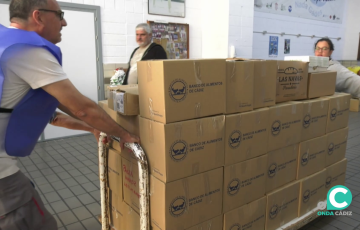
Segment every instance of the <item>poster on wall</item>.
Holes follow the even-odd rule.
[[[278,55],[278,36],[270,36],[269,39],[269,57],[277,57]]]
[[[185,0],[148,0],[148,12],[149,14],[160,15],[168,16],[181,17],[185,17]]]
[[[298,17],[329,22],[338,23],[342,23],[344,12],[344,8],[345,0],[276,0],[278,1],[270,0],[254,0],[255,11],[277,14],[285,15],[294,17]]]
[[[284,54],[290,54],[290,39],[285,39],[284,46]]]

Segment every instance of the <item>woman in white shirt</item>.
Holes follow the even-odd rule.
[[[360,76],[359,76],[346,68],[337,61],[331,59],[331,55],[334,50],[334,46],[331,40],[327,38],[320,38],[315,44],[315,56],[322,56],[330,58],[330,65],[327,70],[337,71],[336,86],[336,92],[343,92],[351,94],[353,97],[360,98]]]

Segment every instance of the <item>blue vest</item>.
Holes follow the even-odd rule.
[[[8,155],[18,157],[22,157],[30,155],[34,148],[39,138],[59,104],[56,98],[55,98],[42,89],[40,88],[35,90],[31,89],[26,95],[14,108],[11,113],[5,136],[5,149]],[[0,63],[6,63],[5,56],[4,54],[11,51],[10,47],[19,46],[31,46],[42,47],[48,50],[51,54],[55,56],[60,65],[62,65],[62,56],[60,48],[38,35],[37,33],[18,29],[10,29],[5,27],[0,24]],[[0,103],[2,95],[4,79],[4,72],[0,65]]]

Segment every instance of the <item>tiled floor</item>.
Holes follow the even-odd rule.
[[[58,222],[59,230],[100,230],[101,226],[95,217],[100,213],[100,195],[99,190],[98,167],[97,144],[93,135],[87,135],[76,137],[39,143],[30,157],[22,158],[19,163],[22,171],[34,182],[45,203],[48,210],[54,215]],[[353,211],[353,215],[349,217],[322,217],[318,218],[306,226],[301,230],[316,230],[320,229],[325,230],[360,230],[360,117],[360,113],[350,113],[349,134],[346,157],[348,158],[348,165],[346,177],[346,185],[351,191],[353,195],[353,202],[347,210]]]
[[[98,171],[98,165],[97,144],[93,135],[84,135],[86,136],[75,137],[39,143],[36,147],[34,152],[28,157],[20,159],[19,164],[21,169],[35,184],[36,188],[40,194],[46,207],[54,216],[58,223],[59,230],[100,230],[101,226],[96,218],[100,213],[100,199]]]

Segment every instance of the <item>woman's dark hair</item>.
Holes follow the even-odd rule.
[[[334,45],[332,41],[328,38],[322,38],[318,40],[315,44],[315,47],[314,48],[315,50],[318,43],[323,41],[327,42],[331,51],[334,51]]]

